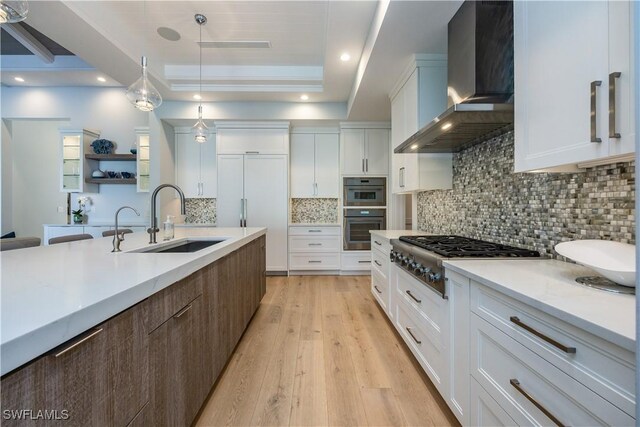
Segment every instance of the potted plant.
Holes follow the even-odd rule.
[[[76,210],[72,210],[74,224],[81,224],[83,221],[83,211],[81,207],[80,207]]]

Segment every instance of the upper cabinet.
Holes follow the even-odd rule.
[[[289,122],[216,122],[217,138],[217,154],[288,154],[289,144]]]
[[[632,23],[634,2],[624,1],[564,2],[514,2],[515,118],[515,172],[545,169],[570,170],[577,166],[612,162],[633,154],[635,133],[633,96],[634,92]]]
[[[390,95],[392,124],[391,137],[392,147],[391,151],[444,111],[447,106],[447,66],[446,55],[438,54],[415,55],[396,85]],[[392,154],[392,163],[391,184],[393,193],[401,193],[421,190],[448,189],[452,187],[452,155],[448,153],[420,154]]]
[[[291,134],[290,157],[290,166],[291,198],[339,198],[339,137],[337,130],[333,133],[319,133],[297,129]]]
[[[149,127],[140,127],[135,129],[137,154],[136,158],[137,166],[137,192],[149,192],[150,182],[150,146]]]
[[[94,140],[99,138],[99,133],[83,129],[65,129],[60,131],[61,138],[60,147],[60,192],[99,192],[98,184],[86,183],[85,180],[91,178],[92,171],[90,161],[84,155],[94,153],[90,146]]]
[[[387,175],[389,168],[389,128],[373,128],[373,125],[350,123],[343,123],[341,126],[340,140],[341,152],[341,170],[343,175]]]
[[[190,132],[190,128],[177,128],[175,137],[176,167],[176,183],[183,191],[187,198],[216,198],[217,192],[216,149],[216,134],[212,134],[206,143],[196,143]]]

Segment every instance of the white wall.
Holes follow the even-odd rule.
[[[93,129],[101,132],[101,137],[114,141],[117,153],[128,153],[135,139],[134,127],[148,126],[149,115],[134,108],[126,99],[123,88],[92,88],[86,87],[72,88],[66,87],[35,88],[2,87],[2,119],[61,119],[67,121],[64,127]],[[117,207],[127,204],[139,210],[143,216],[138,219],[132,211],[124,211],[120,214],[125,221],[141,223],[147,223],[149,208],[149,193],[137,193],[134,185],[101,185],[99,193],[83,194],[92,198],[93,205],[88,213],[89,222],[112,222]],[[58,151],[45,161],[58,166]],[[76,207],[76,199],[78,195],[74,193],[71,206]],[[115,166],[103,163],[103,169]],[[59,172],[55,172],[55,181],[57,184]],[[17,142],[13,140],[14,148]],[[66,216],[61,221],[65,222]]]

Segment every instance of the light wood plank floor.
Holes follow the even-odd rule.
[[[383,426],[390,425],[435,426],[458,425],[457,421],[401,340],[370,294],[370,276],[295,276],[268,278],[266,295],[195,424],[199,426],[248,425],[293,426]]]

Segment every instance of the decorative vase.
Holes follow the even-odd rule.
[[[81,224],[83,221],[83,216],[80,214],[74,214],[73,216],[73,220],[74,224]]]

